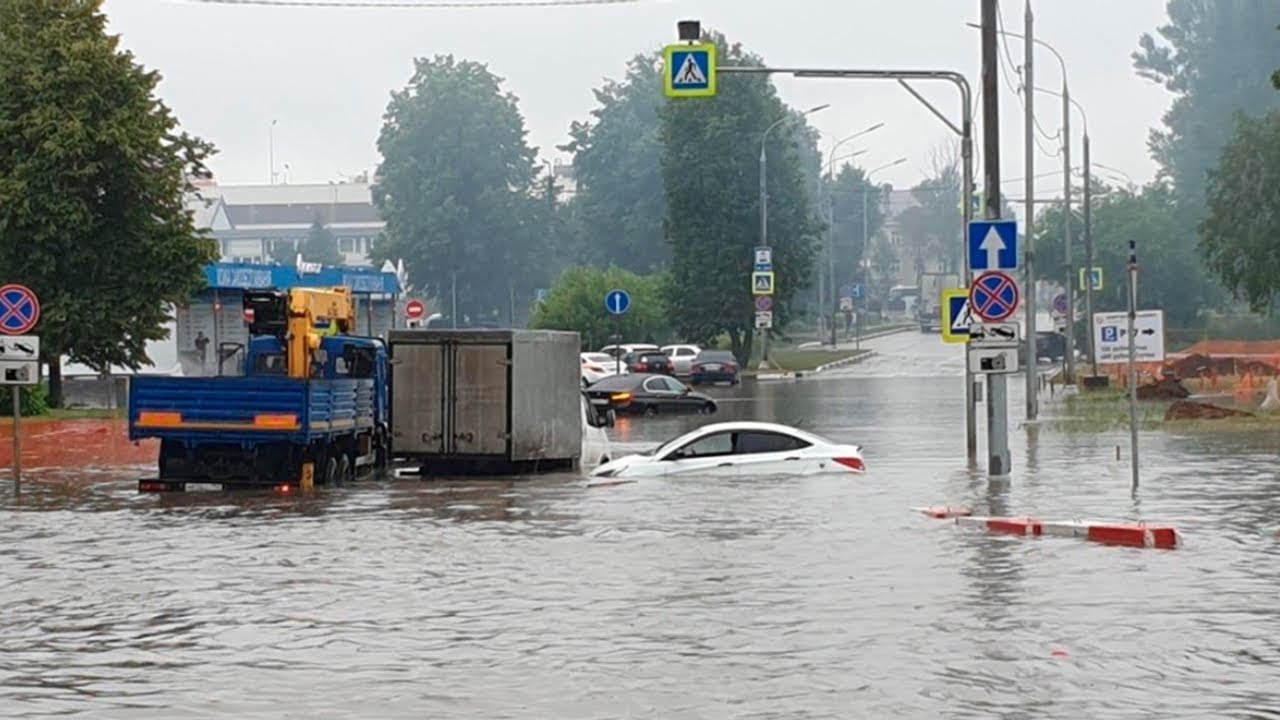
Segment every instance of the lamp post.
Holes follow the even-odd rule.
[[[759,161],[759,193],[760,215],[760,245],[768,248],[768,204],[767,181],[767,155],[766,151],[768,135],[777,127],[796,117],[790,113],[767,126],[761,138]],[[763,333],[760,369],[768,369],[768,352],[769,332],[766,328]],[[828,108],[830,104],[822,104],[809,109],[801,113],[800,118]]]
[[[836,343],[835,316],[838,305],[838,289],[835,282],[833,244],[834,246],[834,219],[831,210],[830,184],[834,181],[834,165],[836,161],[835,153],[844,144],[879,129],[884,126],[885,122],[878,122],[865,129],[833,142],[829,155],[829,161],[826,168],[828,191],[826,195],[826,204],[828,211],[827,239],[824,249],[824,260],[827,267],[825,275],[820,268],[819,273],[819,340],[823,341],[822,324],[830,319],[829,332],[830,341],[833,347]],[[827,311],[827,295],[832,297],[830,314]],[[831,286],[824,289],[824,284]]]
[[[269,184],[274,185],[276,176],[274,162],[274,128],[277,123],[277,119],[272,119],[269,124],[268,128],[269,132]]]
[[[1087,354],[1090,362],[1091,374],[1096,375],[1096,360],[1092,328],[1092,289],[1093,247],[1092,238],[1090,137],[1088,129],[1087,114],[1084,109],[1075,99],[1058,92],[1036,87],[1035,91],[1063,98],[1073,106],[1080,113],[1083,123],[1082,147],[1083,153],[1082,163],[1083,179],[1083,211],[1085,254],[1085,304],[1086,325],[1089,329],[1087,336]],[[1068,179],[1067,186],[1064,190],[1065,212],[1070,218],[1070,173],[1068,169],[1065,174]],[[1075,280],[1070,270],[1071,262],[1068,255],[1068,272],[1067,283],[1069,290]],[[1074,305],[1068,302],[1071,318],[1069,327],[1074,328]]]

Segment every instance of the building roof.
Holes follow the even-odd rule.
[[[212,197],[189,194],[185,200],[186,209],[192,213],[193,223],[197,229],[213,229],[220,212],[225,212],[222,198],[217,196]]]
[[[384,227],[384,223],[377,208],[373,204],[370,183],[356,183],[329,183],[257,185],[212,185],[200,188],[199,195],[206,199],[219,198],[230,226],[240,229],[249,229],[258,226],[292,226],[309,227],[318,216],[326,224],[338,226]]]

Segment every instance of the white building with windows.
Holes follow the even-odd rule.
[[[371,185],[367,182],[255,185],[221,185],[208,181],[199,185],[198,195],[189,198],[188,203],[198,227],[208,229],[220,244],[222,260],[226,262],[265,263],[275,260],[292,265],[295,250],[306,238],[314,222],[319,219],[333,235],[347,266],[371,266],[370,250],[382,235],[386,225],[372,201]]]

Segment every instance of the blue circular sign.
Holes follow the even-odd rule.
[[[1053,303],[1053,309],[1056,313],[1064,315],[1066,314],[1068,308],[1067,303],[1067,299],[1065,294],[1059,294],[1055,296]]]
[[[40,307],[36,295],[23,285],[9,284],[0,286],[0,332],[13,335],[25,334],[35,327],[40,317]]]
[[[613,315],[621,315],[626,313],[629,309],[631,301],[629,295],[625,290],[619,289],[614,289],[606,294],[605,302],[606,310]]]
[[[1008,319],[1016,310],[1021,297],[1015,280],[1004,272],[995,271],[985,273],[976,279],[970,291],[970,309],[982,319],[989,322],[996,322]]]

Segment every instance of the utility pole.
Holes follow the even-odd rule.
[[[998,76],[997,18],[997,0],[981,0],[982,32],[981,48],[982,64],[981,88],[983,105],[984,167],[984,182],[985,218],[991,220],[1000,219],[999,113],[998,108],[999,87]],[[989,373],[987,378],[988,461],[990,476],[1002,476],[1010,473],[1010,456],[1007,433],[1007,375],[1000,373]],[[971,202],[966,196],[965,203]]]
[[[1083,194],[1084,216],[1085,262],[1085,322],[1087,331],[1087,351],[1089,359],[1091,376],[1097,376],[1096,361],[1096,354],[1093,335],[1093,281],[1093,253],[1091,215],[1091,181],[1090,158],[1090,139],[1087,129],[1083,137],[1083,177],[1084,185]]]
[[[1075,276],[1073,258],[1071,194],[1072,181],[1070,159],[1070,104],[1069,87],[1064,73],[1062,94],[1063,130],[1062,146],[1064,182],[1064,214],[1065,261],[1067,278],[1065,293],[1067,303],[1065,343],[1066,355],[1066,377],[1063,383],[1073,383],[1075,379],[1075,347],[1074,342],[1075,320],[1074,292]]]
[[[1023,88],[1024,110],[1024,141],[1025,169],[1024,192],[1026,203],[1024,229],[1026,279],[1024,312],[1026,333],[1025,405],[1027,420],[1036,420],[1038,412],[1037,310],[1034,237],[1035,202],[1034,155],[1034,96],[1033,51],[1034,47],[1033,18],[1030,1],[1027,0],[1024,13],[1025,27]]]

